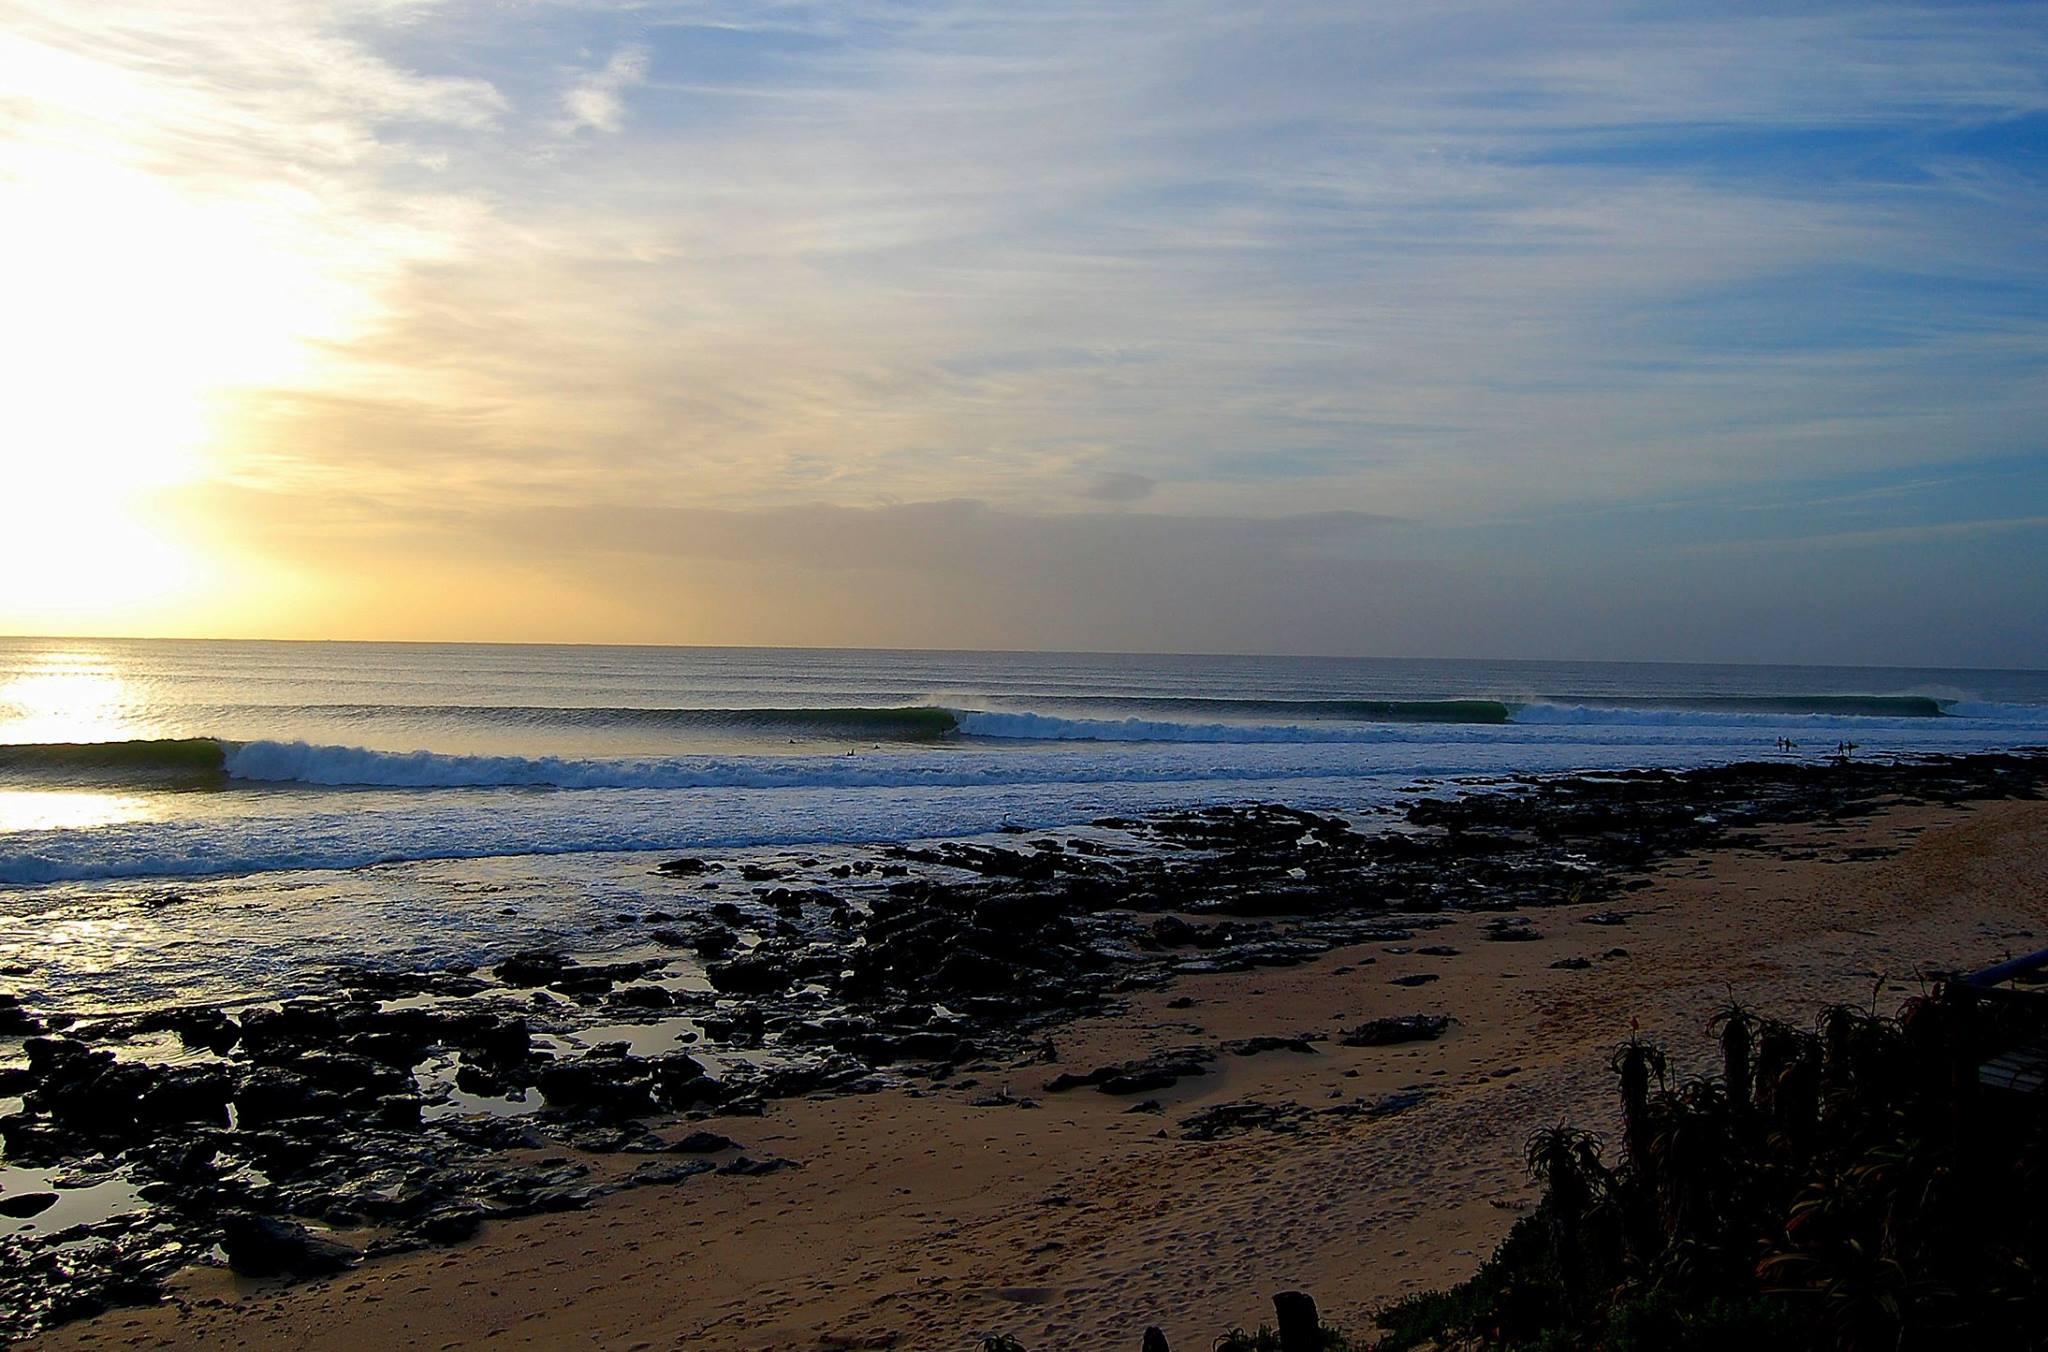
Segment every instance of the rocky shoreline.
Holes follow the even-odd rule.
[[[1645,870],[1676,853],[1734,843],[1764,824],[1854,816],[1889,804],[2039,796],[2048,757],[2010,754],[1878,764],[1767,764],[1517,781],[1458,796],[1422,796],[1397,814],[1356,819],[1265,805],[1202,809],[995,842],[883,847],[856,857],[668,861],[648,883],[642,950],[597,961],[551,950],[509,954],[483,969],[336,972],[330,990],[308,998],[81,1019],[0,999],[0,1212],[32,1227],[0,1241],[1,1333],[18,1336],[113,1305],[158,1300],[169,1276],[192,1261],[227,1262],[250,1276],[327,1273],[371,1255],[463,1240],[488,1219],[581,1207],[617,1188],[676,1185],[712,1169],[744,1176],[798,1164],[749,1154],[727,1136],[774,1098],[965,1083],[997,1072],[1042,1083],[1047,1094],[1083,1089],[1137,1095],[1177,1077],[1204,1074],[1218,1049],[1194,1048],[1139,1065],[1056,1067],[1059,1026],[1182,974],[1298,964],[1341,945],[1409,942],[1450,911],[1498,911],[1484,938],[1511,943],[1543,922],[1527,912],[1568,903],[1619,921]],[[1430,1031],[1384,1022],[1332,1035],[1394,1041]]]

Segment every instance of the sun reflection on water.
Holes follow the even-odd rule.
[[[38,654],[33,663],[0,685],[0,743],[98,742],[123,740],[149,735],[136,721],[136,695],[108,655],[82,650]]]
[[[140,701],[132,682],[124,678],[113,655],[85,647],[38,653],[12,672],[0,671],[0,744],[115,742],[151,735],[137,717]],[[80,787],[38,788],[0,788],[0,832],[89,829],[161,815],[148,799],[137,794]]]
[[[0,834],[21,831],[86,829],[153,818],[162,815],[158,808],[138,795],[81,789],[35,790],[0,790]]]

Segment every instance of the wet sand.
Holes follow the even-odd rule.
[[[940,1088],[771,1104],[765,1116],[707,1121],[758,1156],[787,1156],[805,1167],[760,1178],[706,1177],[602,1198],[587,1211],[493,1223],[471,1244],[377,1260],[335,1280],[284,1288],[201,1268],[179,1278],[172,1303],[59,1328],[38,1343],[49,1347],[288,1347],[969,1348],[985,1333],[1009,1332],[1030,1349],[1135,1347],[1145,1324],[1161,1324],[1175,1347],[1204,1348],[1225,1327],[1269,1318],[1271,1293],[1294,1286],[1314,1292],[1331,1322],[1363,1330],[1375,1304],[1468,1275],[1534,1197],[1519,1162],[1526,1135],[1563,1118],[1608,1131],[1614,1118],[1607,1055],[1635,1024],[1671,1046],[1680,1069],[1708,1065],[1707,1017],[1731,995],[1768,1013],[1802,1019],[1837,1000],[1888,1006],[1918,989],[1918,972],[1979,966],[2047,943],[2048,804],[2022,801],[1892,809],[1864,819],[1762,830],[1765,845],[1669,859],[1621,903],[1625,925],[1585,924],[1591,905],[1527,911],[1540,939],[1489,941],[1489,915],[1460,914],[1406,942],[1343,949],[1299,967],[1187,978],[1131,997],[1127,1014],[1074,1023],[1056,1036],[1058,1062],[957,1080]],[[1134,1096],[1044,1089],[1049,1077],[1173,1048],[1265,1035],[1331,1034],[1371,1017],[1444,1013],[1458,1022],[1435,1043],[1220,1056],[1209,1074]],[[1255,1128],[1204,1142],[1183,1136],[1192,1113],[1251,1100],[1282,1109],[1284,1131]]]

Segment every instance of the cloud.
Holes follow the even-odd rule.
[[[671,523],[705,537],[798,521],[859,552],[855,518],[974,557],[1012,558],[1008,605],[1048,616],[1098,584],[1012,541],[1036,530],[1159,592],[1191,596],[1156,564],[1196,537],[1257,573],[1257,550],[1342,571],[1406,538],[1413,575],[1476,628],[1515,619],[1450,583],[1507,523],[1581,514],[1573,549],[1626,573],[1633,546],[1600,512],[1640,504],[1830,496],[1835,481],[2031,456],[2048,437],[2048,261],[2038,248],[2048,195],[2022,144],[2048,114],[2048,36],[2023,8],[1817,5],[1764,13],[1473,2],[1427,7],[1306,0],[1268,6],[1055,0],[1043,5],[675,3],[163,0],[78,7],[46,0],[9,19],[0,56],[26,99],[0,105],[0,157],[24,188],[10,217],[66,250],[35,321],[10,317],[20,361],[87,369],[102,341],[123,373],[167,369],[192,388],[215,478],[311,529],[327,504],[374,500],[343,532],[361,543],[404,521],[498,550],[497,523],[527,511],[576,511],[593,540],[643,511],[707,514]],[[1176,647],[1256,633],[1273,596],[1232,587],[1221,566],[1195,569],[1221,600],[1174,602]],[[1215,522],[1310,521],[1323,512],[1404,525],[1293,538]],[[844,518],[801,514],[973,499],[981,515]],[[154,295],[80,306],[105,276]],[[560,568],[598,570],[598,554],[563,549]],[[824,600],[792,608],[839,632]],[[1518,562],[1541,575],[1553,536]],[[595,596],[597,571],[554,583]],[[1370,618],[1334,605],[1328,631]],[[118,170],[121,191],[74,190]],[[730,633],[757,632],[735,601]],[[191,315],[220,321],[192,342]]]
[[[620,132],[624,123],[624,95],[627,90],[646,81],[650,65],[650,54],[647,46],[635,44],[619,49],[602,68],[581,78],[562,95],[562,105],[568,116],[568,130],[587,129],[608,133]]]
[[[1158,486],[1156,480],[1144,475],[1127,472],[1108,472],[1097,475],[1085,488],[1085,496],[1096,501],[1121,504],[1134,503],[1150,497]]]
[[[635,39],[589,81],[582,125],[617,131],[565,158],[458,156],[452,177],[492,204],[457,259],[416,270],[391,291],[392,323],[337,364],[363,399],[387,388],[499,413],[491,456],[556,475],[596,461],[670,501],[762,501],[792,493],[847,502],[948,490],[1048,506],[1104,444],[1162,468],[1154,501],[1177,510],[1303,511],[1333,500],[1361,510],[1472,515],[1766,481],[1780,474],[1981,456],[2041,426],[2029,383],[2048,358],[2042,323],[2019,304],[1987,311],[1985,279],[2039,291],[2043,270],[2013,219],[2016,187],[1946,190],[1850,159],[1771,159],[1750,137],[1873,135],[1930,165],[1929,130],[2020,113],[2041,98],[2025,61],[2041,42],[1982,13],[1947,20],[1844,8],[1791,19],[1581,17],[1558,25],[1487,6],[1485,20],[1298,4],[1252,17],[1225,5],[1188,7],[1170,26],[1123,4],[1030,11],[676,7],[632,10]],[[622,122],[616,93],[659,53],[664,77]],[[1855,323],[1855,307],[1920,317],[1911,333]],[[442,451],[424,440],[402,459],[432,479]],[[586,45],[608,32],[602,11],[573,11]]]
[[[1832,531],[1799,536],[1730,540],[1689,547],[1683,553],[1701,555],[1823,550],[1908,545],[1953,539],[1970,540],[2012,532],[2048,529],[2048,515],[2031,516],[1949,521],[1851,531]]]
[[[1498,548],[1462,533],[1340,512],[1261,519],[1116,512],[1021,512],[971,500],[935,500],[876,507],[665,508],[625,503],[515,507],[450,500],[434,511],[397,511],[378,498],[332,497],[318,503],[244,488],[216,513],[234,544],[256,558],[286,547],[313,583],[278,603],[255,632],[314,637],[346,632],[397,638],[505,639],[509,634],[572,641],[1439,656],[1851,662],[2039,666],[2048,625],[2048,580],[2032,569],[1984,570],[1978,540],[1950,532],[1856,551],[1818,551],[1789,575],[1782,555],[1736,551],[1708,558],[1669,548],[1659,533],[1624,555],[1589,546],[1582,522],[1555,522],[1528,547]],[[248,569],[249,586],[274,586],[271,569]]]

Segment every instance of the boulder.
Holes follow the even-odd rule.
[[[1395,1045],[1412,1042],[1436,1040],[1447,1030],[1453,1020],[1445,1016],[1416,1014],[1372,1019],[1344,1033],[1340,1040],[1343,1045],[1357,1047]]]
[[[334,1273],[354,1266],[362,1257],[357,1249],[313,1233],[297,1222],[233,1211],[221,1216],[221,1243],[233,1271],[246,1276],[314,1276]]]

